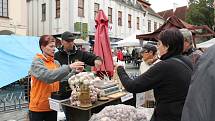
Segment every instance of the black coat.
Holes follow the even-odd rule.
[[[60,61],[58,62],[62,65],[65,64],[67,65],[72,63],[70,62],[75,62],[75,60],[78,60],[83,62],[88,65],[93,66],[94,66],[94,62],[95,60],[101,58],[91,53],[85,51],[81,51],[81,50],[75,48],[68,53],[63,50],[63,46],[62,48],[60,48],[58,52],[56,52],[54,56],[55,60]]]
[[[133,93],[137,93],[144,92],[149,90],[154,89],[154,94],[156,102],[156,106],[154,114],[154,120],[157,121],[180,121],[183,107],[188,90],[191,78],[192,70],[188,69],[185,65],[173,59],[169,58],[168,58],[157,63],[153,66],[147,71],[135,79],[134,80],[130,79],[128,75],[126,73],[123,67],[118,67],[117,69],[119,77],[122,83],[126,90]],[[180,56],[176,56],[178,57],[173,57],[179,59],[192,69],[192,65],[191,61],[188,57]]]
[[[63,50],[63,46],[62,48],[59,48],[59,51],[55,53],[54,57],[56,61],[57,60],[61,65],[66,65],[70,64],[76,60],[82,61],[83,62],[87,65],[93,66],[95,65],[94,62],[96,59],[101,59],[100,57],[88,52],[82,51],[78,49],[77,50],[75,46],[73,49],[74,50],[72,50],[68,53]],[[60,88],[59,92],[61,95],[61,99],[65,99],[70,97],[71,93],[71,91],[69,85],[67,81],[61,81],[60,84]],[[68,76],[67,78],[69,78]]]

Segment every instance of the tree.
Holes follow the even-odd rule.
[[[195,25],[206,25],[210,27],[211,28],[213,28],[214,24],[215,24],[214,19],[215,14],[214,16],[213,0],[190,0],[189,3],[189,8],[188,12],[186,16],[186,20],[187,22],[192,24]]]

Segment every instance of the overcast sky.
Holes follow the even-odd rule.
[[[158,12],[170,9],[171,9],[175,8],[173,7],[175,3],[176,8],[177,7],[179,7],[187,5],[189,0],[149,0],[149,4],[150,3],[153,10],[155,10],[155,12]]]

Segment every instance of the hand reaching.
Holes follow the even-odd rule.
[[[95,60],[94,63],[96,68],[98,68],[102,65],[102,61],[100,60]]]
[[[77,71],[75,72],[79,72],[83,71],[84,67],[84,62],[78,61],[73,63],[72,63],[68,66],[72,69],[75,69]]]
[[[114,70],[118,70],[116,69],[120,66],[123,66],[117,63],[114,63]]]

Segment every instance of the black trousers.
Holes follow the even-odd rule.
[[[39,112],[29,111],[29,117],[30,121],[57,121],[57,112],[55,111]]]

